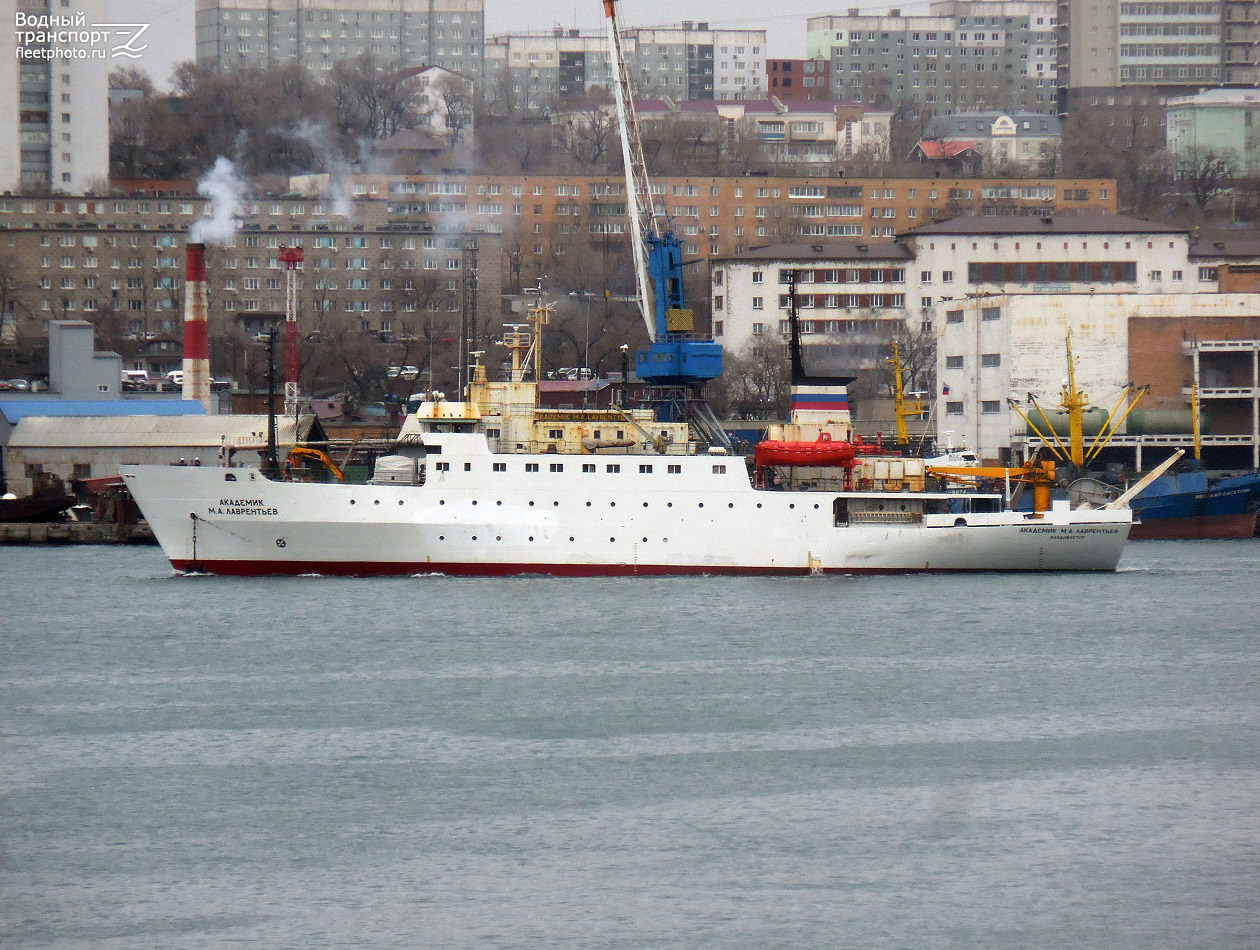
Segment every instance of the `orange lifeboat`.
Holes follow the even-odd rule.
[[[754,451],[755,465],[759,470],[769,465],[834,467],[852,468],[857,464],[855,448],[849,442],[833,440],[828,433],[824,433],[814,442],[796,441],[780,441],[768,440],[758,443]]]

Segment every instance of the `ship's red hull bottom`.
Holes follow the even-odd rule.
[[[713,575],[734,576],[805,576],[815,573],[834,575],[888,575],[920,573],[1004,573],[1004,568],[939,568],[928,566],[917,568],[826,568],[816,572],[807,567],[703,566],[611,564],[576,564],[349,562],[232,560],[197,561],[170,559],[172,566],[179,572],[249,577],[314,575],[360,577],[438,574],[454,576],[497,576],[544,575],[568,577]]]
[[[1161,518],[1133,524],[1130,534],[1130,540],[1161,540],[1184,539],[1218,540],[1250,538],[1256,534],[1257,516],[1255,512],[1236,514],[1199,517]]]

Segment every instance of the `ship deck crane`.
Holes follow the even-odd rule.
[[[684,306],[682,249],[663,206],[656,206],[645,159],[638,115],[634,104],[616,11],[616,0],[602,0],[608,28],[614,94],[626,177],[626,198],[632,233],[631,241],[639,303],[651,342],[647,349],[636,354],[635,367],[638,377],[650,386],[695,387],[721,375],[723,350],[710,336],[695,333],[693,312]]]

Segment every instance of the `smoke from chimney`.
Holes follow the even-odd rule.
[[[194,223],[189,234],[189,239],[197,243],[226,244],[233,239],[237,231],[237,216],[241,211],[247,187],[236,166],[226,157],[219,156],[213,165],[198,182],[197,189],[200,194],[210,199],[203,212],[203,217]]]

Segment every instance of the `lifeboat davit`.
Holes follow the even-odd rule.
[[[755,464],[758,469],[771,465],[832,467],[853,468],[857,462],[855,449],[849,442],[834,440],[824,432],[815,442],[766,440],[757,444],[754,451]]]

